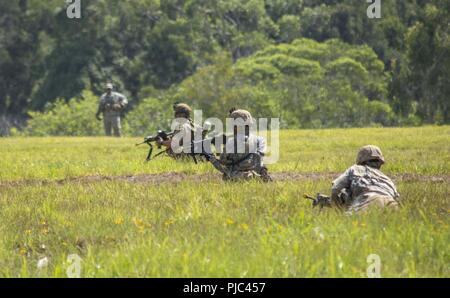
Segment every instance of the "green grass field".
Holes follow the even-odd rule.
[[[382,277],[450,277],[449,221],[450,203],[450,126],[443,127],[350,129],[283,131],[280,139],[281,152],[279,164],[268,166],[276,180],[268,185],[257,182],[224,183],[208,163],[196,165],[192,162],[177,162],[165,157],[143,164],[147,148],[134,146],[138,138],[0,138],[0,277],[66,277],[67,255],[78,254],[81,258],[81,277],[365,277],[370,253],[380,255]],[[317,211],[301,196],[305,193],[329,193],[332,178],[353,164],[357,149],[367,143],[381,146],[387,160],[383,171],[395,180],[403,200],[403,207],[398,212],[374,210],[364,214],[346,216],[334,210]],[[44,257],[48,258],[48,266],[38,269],[37,262]]]

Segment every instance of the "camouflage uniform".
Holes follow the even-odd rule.
[[[180,140],[179,145],[179,149],[174,151],[174,148],[171,147],[168,151],[167,154],[173,158],[178,159],[183,159],[189,156],[184,151],[180,151],[183,150],[183,140],[185,136],[189,136],[187,137],[192,141],[194,140],[195,130],[200,128],[195,125],[191,119],[186,119],[186,121],[179,122],[174,130],[174,136],[178,136],[179,140]]]
[[[266,149],[265,138],[258,136],[253,136],[237,135],[235,136],[231,136],[226,139],[225,148],[221,154],[219,159],[212,155],[208,155],[208,160],[212,163],[214,167],[222,173],[224,180],[246,180],[254,178],[259,178],[266,182],[271,180],[267,170],[263,163],[263,159]],[[241,117],[244,121],[251,120],[251,114],[244,110],[233,110],[230,116],[235,119]],[[238,154],[237,144],[243,144],[243,152]]]
[[[182,139],[186,136],[192,141],[194,141],[195,132],[198,131],[201,133],[201,128],[194,124],[191,118],[192,109],[187,104],[181,103],[175,103],[174,106],[175,117],[177,121],[177,125],[174,130],[174,135],[181,141],[179,142],[180,148],[174,152],[174,148],[170,147],[167,152],[169,156],[175,159],[184,159],[190,156],[184,152],[178,152],[183,149],[183,143]]]
[[[115,136],[120,137],[121,135],[121,114],[124,109],[128,103],[127,99],[124,95],[117,92],[112,92],[112,85],[108,83],[107,89],[111,91],[106,93],[101,96],[99,104],[97,114],[97,118],[101,112],[103,113],[103,117],[105,133],[107,136],[111,136],[111,131],[113,130]]]
[[[345,173],[333,181],[332,192],[331,198],[334,203],[345,208],[349,212],[365,210],[370,206],[387,207],[398,207],[399,194],[393,182],[379,170],[384,161],[381,151],[378,147],[370,145],[361,148],[357,158],[357,163],[345,171]]]
[[[264,181],[270,181],[271,179],[263,162],[263,157],[265,149],[265,140],[261,137],[251,137],[244,141],[245,143],[246,149],[250,147],[249,144],[256,141],[257,153],[251,153],[247,150],[243,153],[227,153],[226,150],[220,154],[220,160],[211,155],[210,157],[210,161],[216,169],[220,171],[223,175],[223,180],[236,180],[245,179],[260,178]],[[228,137],[226,147],[230,144],[234,144],[235,137]]]

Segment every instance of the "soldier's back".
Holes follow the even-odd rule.
[[[368,166],[358,165],[354,165],[349,172],[350,176],[351,184],[351,190],[353,195],[357,196],[364,193],[369,193],[371,192],[394,197],[398,194],[397,193],[395,186],[391,179],[379,170]]]
[[[349,177],[351,182],[350,189],[351,195],[353,200],[351,209],[356,210],[364,208],[373,202],[377,201],[390,202],[394,202],[398,199],[399,195],[392,180],[379,170],[365,165],[353,165],[349,171]]]

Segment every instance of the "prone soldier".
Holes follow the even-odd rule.
[[[358,153],[356,160],[356,164],[346,170],[343,174],[333,181],[331,193],[331,203],[340,207],[351,213],[366,210],[370,207],[375,206],[381,207],[398,208],[400,195],[391,179],[381,172],[381,167],[385,162],[384,157],[379,147],[372,145],[368,145],[361,148]]]

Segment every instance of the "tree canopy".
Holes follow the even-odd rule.
[[[449,123],[450,49],[449,33],[450,3],[445,0],[382,1],[382,19],[368,19],[366,12],[368,3],[358,0],[335,1],[285,0],[121,0],[81,1],[82,19],[67,19],[65,1],[13,0],[0,1],[0,125],[7,119],[29,119],[32,111],[44,111],[49,105],[60,99],[67,101],[80,96],[84,90],[90,90],[97,96],[101,93],[105,82],[111,81],[132,100],[131,110],[146,98],[163,98],[168,101],[172,96],[189,99],[210,113],[217,113],[220,101],[241,102],[241,98],[258,99],[258,109],[286,117],[285,125],[297,127],[354,126],[378,123],[385,125],[396,124]],[[204,86],[215,80],[224,82],[221,98],[209,96],[210,103],[193,96],[206,90],[190,90],[186,86]],[[371,114],[365,121],[353,112]],[[209,79],[210,73],[221,77]],[[326,115],[330,109],[337,115]]]

